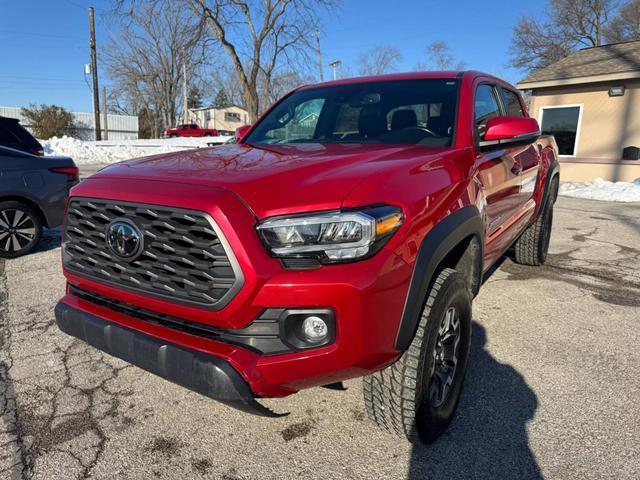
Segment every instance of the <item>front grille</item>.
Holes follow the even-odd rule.
[[[72,273],[120,288],[176,302],[209,309],[219,309],[228,303],[242,286],[243,276],[236,259],[221,231],[212,218],[204,212],[151,205],[105,200],[74,198],[69,203],[63,243],[63,260],[65,268]],[[130,260],[117,255],[107,244],[107,228],[112,221],[122,219],[134,223],[143,235],[142,251]]]

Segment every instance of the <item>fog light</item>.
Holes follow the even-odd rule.
[[[321,318],[317,316],[310,316],[305,318],[303,322],[302,329],[307,341],[313,343],[317,343],[323,341],[327,337],[328,333],[328,327],[325,321]]]

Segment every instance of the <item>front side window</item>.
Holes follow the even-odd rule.
[[[476,89],[475,108],[475,124],[479,139],[483,140],[485,135],[487,122],[492,118],[500,115],[500,110],[494,87],[486,84],[482,84]]]
[[[516,93],[510,90],[502,88],[501,91],[507,116],[511,116],[524,117],[525,115],[520,102],[519,97]]]
[[[554,136],[559,149],[559,154],[572,156],[576,154],[576,143],[580,113],[580,106],[572,106],[568,107],[548,107],[542,109],[541,130],[542,134],[549,134]]]
[[[438,147],[451,145],[454,133],[456,102],[458,91],[458,81],[449,79],[421,79],[383,82],[368,82],[304,89],[293,93],[277,105],[256,127],[245,141],[250,144],[323,143],[351,143],[414,144]]]

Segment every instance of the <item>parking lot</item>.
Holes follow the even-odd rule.
[[[61,333],[55,325],[53,307],[65,288],[60,268],[59,232],[50,230],[37,253],[1,264],[0,375],[0,478],[156,478],[275,479],[302,478],[334,479],[557,478],[640,478],[640,204],[618,204],[559,198],[548,264],[541,268],[518,266],[507,258],[488,279],[474,305],[473,347],[466,383],[458,413],[448,432],[432,447],[412,446],[400,439],[377,431],[365,418],[360,379],[346,382],[347,391],[313,388],[286,399],[265,401],[271,408],[291,415],[273,420],[239,413],[106,355]]]

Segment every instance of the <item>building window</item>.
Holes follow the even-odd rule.
[[[225,112],[225,121],[234,122],[241,122],[241,117],[239,113],[235,112]]]
[[[559,149],[559,154],[567,156],[576,156],[582,105],[568,105],[567,106],[541,107],[540,120],[541,130],[543,134],[549,134],[554,136]]]

